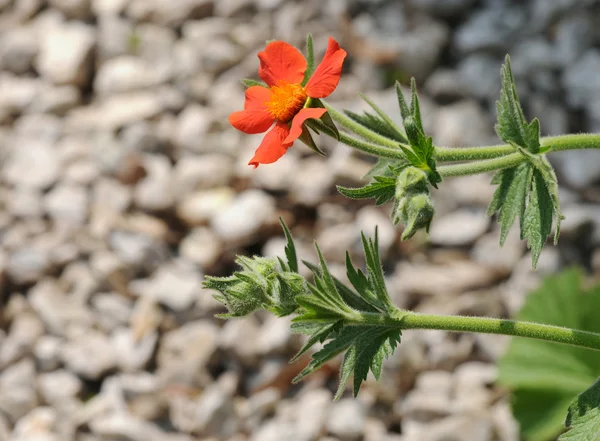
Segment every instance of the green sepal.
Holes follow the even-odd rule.
[[[429,233],[429,227],[435,213],[434,207],[430,192],[428,174],[420,168],[412,167],[407,167],[401,171],[396,182],[395,197],[395,202],[392,214],[392,220],[394,225],[401,223],[405,226],[400,240],[406,240],[412,237],[418,230],[423,229]]]
[[[339,131],[333,120],[327,111],[319,118],[325,126],[332,130],[334,138],[339,141],[340,137]],[[307,103],[306,101],[305,107],[316,108],[327,108],[320,99],[314,98],[308,98]]]
[[[318,154],[324,157],[326,156],[326,153],[319,149],[314,141],[310,132],[307,126],[303,124],[302,129],[302,134],[297,138],[312,150]]]
[[[254,86],[259,86],[267,88],[268,86],[263,82],[258,80],[250,79],[242,79],[241,82],[244,86],[244,87],[248,88]]]
[[[315,68],[315,64],[313,42],[312,35],[308,32],[306,39],[306,53],[307,66],[302,83],[301,82],[302,86],[305,86],[314,72]]]

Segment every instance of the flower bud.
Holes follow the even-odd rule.
[[[401,237],[402,240],[410,239],[418,230],[424,228],[427,232],[434,213],[434,208],[430,193],[427,176],[426,172],[415,167],[407,167],[402,171],[398,177],[396,187],[396,199],[392,215],[392,219],[395,224],[401,223],[406,226]]]
[[[220,292],[213,297],[228,308],[229,313],[220,316],[225,317],[239,317],[247,315],[260,308],[264,308],[280,316],[292,314],[299,307],[295,300],[297,295],[308,293],[307,285],[303,277],[296,273],[284,270],[277,258],[251,257],[239,256],[236,261],[244,270],[236,272],[231,276],[223,278],[217,277],[206,277],[204,287]]]

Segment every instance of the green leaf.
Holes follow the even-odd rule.
[[[307,62],[307,66],[302,83],[302,86],[305,86],[314,72],[315,68],[315,64],[313,42],[312,35],[308,32],[306,39]]]
[[[372,312],[378,312],[378,309],[374,307],[368,302],[338,279],[332,276],[334,280],[337,290],[345,303],[352,308],[359,311]],[[320,268],[307,261],[302,261],[313,273],[316,277],[320,275]]]
[[[386,136],[401,143],[406,143],[407,139],[402,131],[390,117],[378,106],[369,98],[363,94],[359,94],[364,101],[374,110],[378,117],[378,118],[366,112],[365,112],[364,116],[369,116],[373,120],[379,120],[381,125],[385,126],[385,130],[388,134],[383,136]]]
[[[336,186],[338,192],[347,197],[353,199],[375,199],[377,205],[381,205],[393,199],[395,194],[396,181],[396,177],[375,176],[374,181],[364,187],[356,188],[343,187],[341,186]]]
[[[284,232],[287,242],[285,248],[285,253],[289,270],[293,272],[298,272],[298,262],[297,255],[293,238],[289,229],[282,218],[280,216],[279,220]]]
[[[554,241],[557,242],[560,231],[560,223],[564,217],[560,211],[558,197],[558,187],[554,171],[545,157],[534,155],[522,150],[523,154],[527,156],[529,161],[518,166],[497,172],[491,183],[498,185],[488,209],[488,214],[492,215],[498,211],[498,221],[501,225],[500,246],[504,244],[507,235],[516,218],[520,218],[521,239],[527,239],[528,245],[532,252],[532,265],[535,270],[543,246],[548,236],[551,232],[553,219],[555,223],[555,230]]]
[[[544,180],[539,171],[535,170],[533,173],[532,187],[528,199],[523,218],[521,232],[521,239],[527,238],[529,247],[532,253],[532,263],[534,269],[536,267],[542,248],[548,236],[551,232],[552,224],[553,207],[552,200],[547,190]]]
[[[499,382],[513,390],[513,411],[521,427],[524,438],[528,441],[548,441],[560,433],[568,405],[576,395],[587,388],[600,374],[600,352],[538,340],[514,338],[511,342],[509,349],[500,362]],[[520,320],[561,326],[594,332],[600,332],[600,322],[597,318],[597,313],[600,309],[600,284],[587,291],[582,288],[580,273],[575,270],[568,270],[558,275],[546,278],[539,289],[529,295],[525,304],[516,319]]]
[[[315,275],[314,284],[307,284],[311,294],[297,296],[296,300],[304,309],[303,313],[292,320],[295,322],[318,322],[325,323],[335,321],[353,316],[356,311],[349,306],[340,295],[333,277],[329,271],[323,256],[316,242],[315,247],[317,251],[319,259],[319,273]]]
[[[244,79],[240,81],[242,82],[241,83],[247,88],[254,86],[269,87],[263,82],[258,80],[250,79]]]
[[[318,343],[324,342],[329,335],[342,325],[340,322],[335,322],[333,323],[321,324],[317,324],[313,326],[313,331],[309,334],[310,337],[300,350],[295,355],[290,361],[290,363],[296,362],[298,358],[306,352],[313,346]],[[301,325],[298,323],[292,323],[292,329],[294,332],[298,332],[298,328],[294,329],[294,325]]]
[[[335,397],[336,400],[342,396],[346,383],[352,374],[354,378],[353,385],[354,396],[356,397],[362,384],[367,378],[369,371],[372,371],[376,379],[379,379],[382,368],[383,360],[391,355],[400,341],[401,335],[401,330],[380,326],[374,326],[366,329],[356,337],[346,352],[340,371],[340,382]]]
[[[308,128],[306,125],[302,125],[302,130],[301,134],[298,139],[302,142],[312,150],[318,154],[322,156],[326,156],[325,152],[324,152],[316,145]]]
[[[539,153],[540,147],[540,133],[539,120],[533,119],[530,124],[527,124],[519,101],[510,63],[510,57],[507,55],[501,70],[501,79],[502,87],[500,100],[496,102],[498,121],[495,127],[498,136],[507,143],[514,143],[532,153],[535,154]]]
[[[600,377],[592,386],[576,398],[569,408],[566,420],[566,425],[569,431],[559,437],[559,441],[596,441],[600,439]]]
[[[404,97],[400,83],[396,81],[396,92],[406,134],[410,145],[410,149],[400,146],[412,165],[426,172],[430,181],[431,185],[437,188],[437,183],[441,182],[441,177],[436,169],[436,163],[433,156],[435,149],[433,145],[432,138],[425,135],[422,122],[416,84],[414,77],[411,81],[411,91],[412,97],[410,107],[408,105]]]
[[[404,168],[411,164],[406,159],[401,159],[379,158],[377,162],[369,172],[363,176],[363,179],[371,179],[376,176],[393,177],[397,176],[403,168]]]

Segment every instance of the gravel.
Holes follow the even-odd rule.
[[[437,145],[456,146],[497,144],[493,123],[502,59],[510,51],[526,115],[540,117],[543,134],[600,130],[600,55],[594,23],[597,13],[590,0],[512,2],[445,0],[299,2],[292,0],[0,0],[0,362],[0,441],[216,440],[245,441],[382,441],[461,441],[519,440],[506,392],[495,386],[496,362],[507,342],[490,336],[448,335],[441,332],[406,332],[395,356],[386,362],[380,383],[370,380],[355,400],[348,389],[340,401],[332,402],[338,363],[292,387],[289,383],[306,362],[286,363],[302,341],[290,332],[290,320],[260,313],[225,322],[212,316],[224,310],[201,285],[204,274],[230,275],[236,254],[283,255],[284,241],[277,221],[280,216],[291,226],[301,259],[316,262],[312,239],[317,238],[334,274],[344,279],[346,249],[357,266],[363,266],[360,232],[373,236],[376,225],[389,293],[398,305],[432,313],[502,316],[515,313],[543,275],[557,272],[565,262],[579,262],[597,272],[600,267],[598,196],[600,169],[597,151],[574,151],[554,156],[566,216],[560,247],[544,249],[535,274],[517,231],[499,249],[497,225],[484,212],[493,192],[488,175],[445,180],[434,194],[437,211],[429,233],[403,244],[389,217],[391,208],[341,199],[334,184],[358,187],[372,162],[324,137],[316,138],[328,157],[319,157],[298,142],[276,165],[247,166],[263,135],[248,136],[231,129],[226,116],[244,105],[241,78],[257,78],[257,53],[268,39],[285,39],[301,48],[307,31],[313,34],[318,62],[330,34],[350,53],[343,78],[331,101],[347,109],[366,108],[355,92],[362,91],[399,120],[391,80],[418,77],[425,128]]]

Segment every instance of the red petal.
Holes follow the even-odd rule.
[[[265,136],[262,142],[256,151],[254,156],[248,163],[256,168],[260,164],[265,164],[272,163],[276,161],[285,154],[287,150],[292,144],[291,142],[287,143],[283,142],[289,133],[289,129],[287,125],[282,123],[277,123]]]
[[[307,63],[303,55],[295,48],[289,44],[282,41],[275,41],[268,44],[264,51],[258,53],[258,57],[260,61],[259,76],[270,86],[274,85],[278,81],[283,80],[292,84],[300,84],[304,77],[304,73],[307,67]]]
[[[284,140],[284,142],[293,143],[302,133],[302,126],[304,122],[308,119],[313,118],[319,118],[327,111],[323,108],[303,108],[294,116],[288,136]]]
[[[268,130],[273,123],[274,119],[267,110],[266,103],[270,98],[271,93],[269,89],[261,86],[252,86],[247,89],[245,93],[246,98],[243,111],[233,112],[229,117],[229,121],[235,128],[248,134],[253,134],[262,133]]]
[[[323,98],[329,96],[335,89],[339,83],[342,70],[342,64],[347,54],[345,50],[341,49],[336,41],[330,37],[328,43],[328,48],[321,63],[317,67],[306,85],[305,89],[308,96],[314,98]]]

